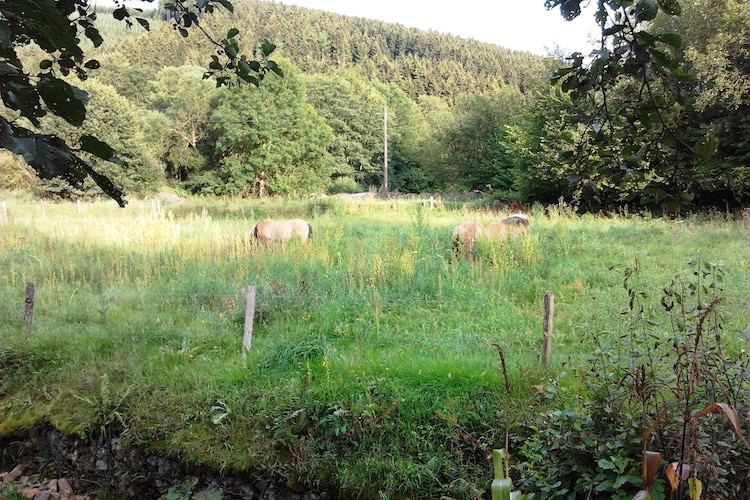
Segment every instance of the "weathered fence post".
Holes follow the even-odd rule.
[[[251,349],[253,326],[255,306],[256,285],[248,285],[246,293],[246,304],[245,315],[244,332],[242,344],[242,361],[246,359],[247,352]]]
[[[543,353],[542,360],[544,365],[548,366],[551,356],[551,345],[553,325],[554,307],[554,294],[549,291],[545,292],[544,301],[545,310],[544,315],[544,327],[543,325],[544,334]]]
[[[33,321],[34,307],[35,297],[35,286],[33,282],[27,282],[25,294],[24,326],[27,329],[31,329]]]

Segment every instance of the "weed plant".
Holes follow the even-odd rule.
[[[226,473],[271,476],[293,487],[331,490],[343,498],[480,498],[488,492],[492,477],[491,449],[507,448],[526,479],[513,479],[525,491],[553,491],[556,469],[533,461],[534,442],[541,457],[560,456],[561,470],[570,456],[566,440],[575,438],[586,401],[593,402],[591,383],[604,388],[618,372],[612,368],[591,376],[591,356],[612,353],[605,346],[624,332],[622,271],[639,263],[639,291],[652,298],[698,255],[726,270],[722,284],[722,354],[739,357],[748,323],[748,230],[732,220],[665,220],[626,215],[609,217],[577,216],[564,206],[534,210],[530,233],[506,245],[480,248],[472,260],[457,260],[451,256],[450,237],[453,226],[469,218],[490,219],[491,214],[442,202],[432,211],[424,200],[347,200],[334,197],[320,200],[133,202],[122,210],[109,203],[55,204],[8,199],[8,217],[0,225],[0,436],[16,435],[36,426],[49,425],[80,436],[118,435],[124,446],[138,446]],[[636,431],[653,415],[642,412],[614,428],[597,427],[595,445],[614,432],[603,477],[590,479],[592,489],[623,474],[629,478],[624,485],[639,489],[637,466],[643,446]],[[265,246],[254,243],[247,232],[258,219],[268,217],[306,217],[315,227],[312,241]],[[552,364],[540,365],[544,292],[556,295]],[[240,355],[244,317],[244,293],[249,283],[257,286],[253,346],[244,362]],[[36,309],[32,328],[23,328],[23,292],[28,281],[36,283]],[[663,440],[668,428],[664,419],[652,436]],[[502,348],[505,369],[503,373],[496,345]],[[558,449],[548,443],[557,434]],[[744,470],[740,465],[724,478]]]
[[[669,491],[669,498],[740,498],[748,490],[749,448],[745,436],[749,423],[750,362],[743,348],[738,352],[736,338],[728,338],[722,323],[723,271],[715,265],[696,259],[654,298],[641,288],[644,284],[639,266],[624,269],[623,285],[628,297],[628,307],[621,312],[623,320],[617,331],[599,331],[591,335],[594,347],[588,369],[580,373],[581,386],[574,392],[554,384],[546,388],[545,395],[553,402],[551,411],[517,434],[519,483],[547,497],[570,498],[666,498]],[[662,474],[651,474],[647,488],[643,483],[643,459],[655,450],[671,464],[659,463]],[[670,467],[685,467],[685,479],[673,483],[665,472]],[[688,492],[687,482],[701,483],[704,495]],[[641,489],[647,496],[635,496]]]

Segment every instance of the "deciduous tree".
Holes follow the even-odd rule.
[[[290,63],[283,61],[284,79],[274,75],[265,79],[256,89],[245,86],[233,86],[223,89],[218,97],[216,110],[210,118],[215,142],[215,160],[211,168],[195,178],[193,184],[196,188],[222,195],[247,196],[281,195],[324,191],[331,177],[333,161],[327,148],[332,138],[332,130],[306,100],[305,88],[299,70]]]
[[[84,81],[100,65],[97,60],[88,58],[84,52],[82,40],[87,39],[95,48],[105,42],[96,26],[96,14],[86,0],[6,0],[0,3],[0,69],[0,95],[7,110],[0,114],[0,147],[20,155],[43,178],[61,177],[74,185],[80,185],[88,176],[108,195],[124,206],[124,192],[80,155],[84,151],[106,160],[121,162],[113,148],[92,135],[84,134],[77,139],[77,144],[70,144],[54,134],[39,133],[40,119],[48,113],[58,116],[71,125],[81,127],[86,117],[87,94],[62,77],[73,75]],[[275,47],[264,43],[259,50],[260,60],[250,60],[240,52],[236,29],[230,29],[223,38],[216,40],[203,30],[199,20],[200,16],[220,8],[233,10],[230,0],[204,0],[200,2],[174,0],[168,6],[173,12],[174,28],[187,37],[189,29],[196,28],[211,39],[217,51],[209,65],[209,72],[216,75],[218,84],[228,83],[230,77],[224,74],[227,70],[241,80],[256,84],[269,71],[280,72],[275,63],[267,58]],[[18,54],[18,49],[33,43],[47,54],[35,70],[26,68]],[[114,17],[131,25],[135,22],[148,29],[148,21],[133,15],[123,4],[114,10]]]
[[[660,12],[673,17],[682,13],[678,0],[597,0],[595,16],[602,30],[601,44],[587,56],[577,52],[569,58],[569,66],[558,70],[553,78],[576,101],[589,103],[595,107],[586,124],[586,130],[574,149],[563,154],[571,169],[572,188],[594,210],[631,201],[661,205],[672,211],[693,200],[693,194],[682,181],[683,151],[692,150],[695,161],[705,161],[716,152],[716,140],[710,133],[689,144],[678,128],[684,98],[682,92],[690,79],[682,57],[676,50],[683,44],[678,33],[653,30],[652,23]],[[559,7],[562,15],[569,20],[581,14],[581,0],[545,0],[548,8]]]

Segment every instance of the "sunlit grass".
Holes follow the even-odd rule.
[[[660,291],[695,258],[717,263],[725,272],[724,332],[733,349],[740,350],[750,319],[747,303],[750,248],[746,229],[731,220],[574,216],[564,210],[534,211],[531,232],[505,245],[480,246],[473,260],[457,260],[451,255],[450,236],[453,226],[472,217],[489,220],[494,216],[452,206],[430,210],[423,200],[263,200],[258,202],[193,200],[177,203],[133,201],[123,210],[111,202],[54,204],[8,199],[7,219],[0,221],[0,376],[0,433],[7,434],[49,421],[68,432],[92,435],[103,412],[123,412],[129,441],[223,470],[268,469],[301,482],[300,470],[353,496],[369,480],[364,498],[381,491],[396,496],[436,490],[457,496],[458,483],[484,486],[484,452],[503,443],[509,423],[541,404],[538,389],[552,379],[575,388],[575,378],[567,375],[586,366],[592,332],[617,334],[627,302],[622,271],[639,266],[638,287],[653,300],[646,313],[658,317]],[[307,217],[315,227],[313,241],[268,246],[254,244],[247,232],[256,220],[267,217]],[[541,366],[543,299],[546,291],[556,294],[552,365]],[[246,287],[257,285],[253,347],[244,363],[240,358]],[[36,310],[31,331],[23,329],[23,292],[27,281],[36,283]],[[110,399],[100,398],[105,380]]]

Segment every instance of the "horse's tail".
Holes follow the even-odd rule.
[[[313,235],[313,229],[312,225],[308,222],[307,224],[308,228],[308,239],[312,239]]]
[[[256,224],[251,228],[250,233],[252,237],[257,239],[258,237],[258,224]]]

